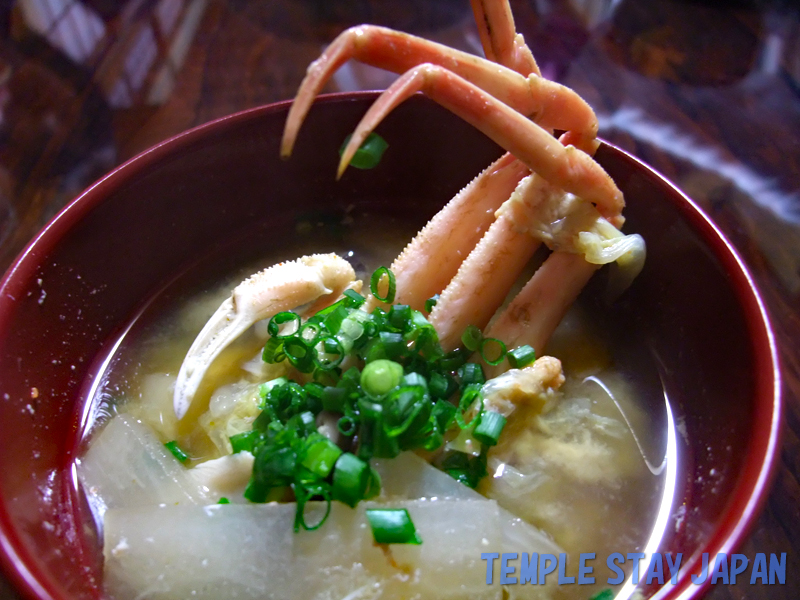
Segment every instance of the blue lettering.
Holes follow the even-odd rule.
[[[621,568],[615,562],[620,561],[624,563],[625,559],[621,553],[613,553],[607,557],[607,565],[609,569],[617,574],[617,577],[608,579],[607,583],[611,585],[616,585],[622,583],[624,579],[624,574]]]
[[[555,571],[557,562],[556,556],[552,554],[540,554],[539,573],[539,585],[545,585],[546,575]]]
[[[499,553],[481,553],[481,559],[487,561],[486,576],[486,584],[488,585],[492,584],[493,580],[493,568],[494,560],[499,557]]]
[[[508,560],[517,560],[518,554],[516,553],[503,553],[501,559],[501,572],[500,583],[504,585],[517,583],[517,577],[509,577],[514,573],[516,569],[513,565],[508,565]]]
[[[633,561],[632,580],[635,585],[638,585],[639,581],[639,568],[641,559],[645,558],[645,553],[627,553],[627,559]]]
[[[729,584],[728,573],[728,568],[727,555],[724,553],[718,553],[714,565],[713,573],[711,577],[711,585],[716,584],[721,579],[725,584]]]
[[[559,568],[558,573],[558,585],[575,584],[575,576],[566,576],[567,553],[560,553],[559,555],[558,564]]]
[[[677,558],[675,562],[672,561],[672,554],[668,553],[666,556],[667,564],[669,568],[671,576],[671,580],[670,580],[673,585],[677,584],[677,579],[682,559],[682,553],[677,553]]]
[[[744,572],[748,565],[749,561],[744,554],[734,554],[731,556],[730,573],[730,585],[736,584],[736,576]]]
[[[767,566],[765,553],[757,553],[753,565],[753,569],[751,574],[750,585],[754,584],[757,577],[761,579],[761,583],[767,584]]]
[[[649,586],[652,582],[655,578],[660,585],[664,584],[663,568],[662,557],[660,553],[652,553],[647,573],[645,583]]]
[[[776,576],[779,584],[785,584],[786,557],[786,553],[781,554],[780,562],[778,562],[777,555],[770,553],[769,572],[769,583],[774,585]]]
[[[524,584],[529,583],[534,585],[537,584],[538,553],[532,553],[530,556],[530,562],[527,553],[521,553],[520,578],[520,584]]]
[[[701,574],[698,576],[692,573],[691,579],[693,584],[701,584],[705,582],[707,578],[708,574],[708,553],[702,553],[702,567]]]
[[[578,583],[579,585],[590,584],[595,584],[595,578],[591,576],[595,567],[586,565],[586,560],[595,560],[596,554],[594,553],[581,553],[579,559],[579,568]]]

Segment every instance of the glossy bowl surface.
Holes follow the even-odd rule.
[[[2,569],[25,597],[60,600],[98,597],[100,564],[95,540],[81,514],[72,471],[72,453],[81,425],[84,396],[107,344],[150,297],[195,263],[233,248],[232,240],[258,240],[267,251],[303,217],[339,218],[349,210],[379,212],[424,221],[502,151],[465,123],[423,97],[415,97],[395,111],[379,129],[391,145],[380,165],[372,171],[349,170],[338,184],[334,182],[338,146],[376,96],[372,92],[326,96],[312,109],[290,161],[279,160],[278,148],[288,102],[258,108],[211,122],[153,147],[101,179],[56,216],[19,257],[0,284],[0,492],[0,538]],[[653,170],[619,149],[604,144],[596,156],[626,194],[627,230],[641,232],[648,244],[647,265],[635,284],[606,315],[636,335],[659,358],[661,378],[685,429],[677,505],[686,507],[682,521],[676,521],[666,547],[697,559],[701,552],[731,552],[743,539],[767,494],[778,442],[780,399],[776,352],[764,308],[744,265],[719,231],[688,198]],[[658,598],[697,598],[704,589],[691,585],[685,570],[677,586],[661,589]]]

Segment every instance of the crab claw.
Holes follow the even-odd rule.
[[[252,276],[237,286],[209,320],[190,348],[182,364],[176,381],[173,399],[175,414],[179,420],[187,413],[204,375],[216,357],[235,339],[256,322],[271,317],[280,312],[297,308],[326,296],[337,297],[355,280],[355,273],[351,265],[344,259],[335,254],[315,254],[275,265]]]

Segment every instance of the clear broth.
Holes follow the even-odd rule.
[[[652,376],[643,376],[640,367],[641,351],[615,352],[625,335],[605,329],[591,320],[592,308],[574,307],[549,343],[548,352],[562,360],[567,378],[564,402],[542,418],[528,417],[522,409],[508,425],[514,441],[503,442],[490,453],[490,472],[479,490],[530,523],[548,532],[569,554],[569,572],[575,575],[580,552],[596,552],[596,586],[564,586],[555,590],[554,598],[585,598],[605,587],[605,557],[612,552],[643,552],[653,536],[658,515],[664,508],[663,496],[670,487],[662,462],[669,433],[657,407],[664,394]],[[336,252],[350,260],[362,281],[378,266],[388,265],[416,231],[408,222],[359,214],[334,224],[315,218],[297,223],[290,242],[271,240],[271,245],[281,250],[253,260],[255,240],[238,242],[248,250],[221,253],[200,261],[154,296],[112,345],[95,378],[84,419],[82,448],[86,448],[95,432],[116,413],[129,413],[151,425],[165,442],[175,438],[197,463],[218,456],[216,446],[192,424],[207,408],[213,389],[209,384],[202,387],[189,415],[181,423],[175,422],[170,398],[157,404],[143,402],[149,375],[176,375],[184,356],[204,323],[240,280],[268,265],[314,252]],[[251,332],[225,352],[227,359],[240,362],[255,355],[264,343]],[[602,435],[574,433],[573,426],[588,420],[608,429]],[[205,378],[214,381],[213,388],[238,380],[242,373],[229,372]],[[522,585],[506,588],[511,598],[525,591]],[[630,339],[621,346],[632,346]]]

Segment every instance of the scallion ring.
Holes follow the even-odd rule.
[[[474,325],[468,325],[461,337],[462,342],[467,350],[474,352],[478,350],[483,338],[482,333],[479,328]]]
[[[273,337],[280,339],[286,339],[295,335],[300,327],[300,318],[298,314],[290,311],[284,311],[278,313],[271,318],[268,324],[268,333]]]
[[[340,341],[335,337],[328,335],[323,335],[316,343],[314,347],[315,352],[314,363],[317,368],[324,370],[330,370],[340,365],[344,358],[345,352]]]
[[[345,436],[349,437],[355,434],[357,429],[357,425],[356,421],[352,418],[348,416],[343,416],[338,420],[337,424],[337,428],[340,433]]]
[[[315,323],[304,323],[299,329],[296,334],[296,336],[301,338],[307,343],[313,345],[320,333],[321,329],[319,325]]]
[[[394,302],[396,290],[396,281],[394,275],[387,267],[381,266],[373,274],[370,281],[370,290],[375,298],[382,302],[389,303]],[[387,279],[387,290],[385,295],[380,295],[379,288],[385,275]]]
[[[311,372],[314,365],[314,353],[313,348],[308,345],[305,341],[298,337],[294,336],[284,341],[283,351],[291,364],[296,368],[302,372]]]
[[[506,356],[507,352],[506,346],[501,340],[494,338],[483,338],[479,345],[479,352],[483,360],[490,365],[495,366],[501,363]],[[490,357],[494,355],[494,359]]]

